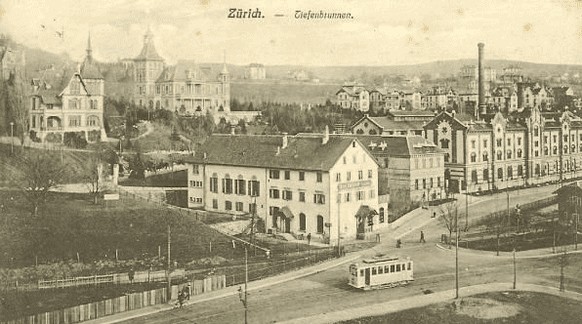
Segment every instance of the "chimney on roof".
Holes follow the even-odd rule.
[[[323,145],[327,144],[329,140],[329,128],[326,124],[325,129],[325,131],[323,135],[322,144]]]
[[[477,117],[480,118],[480,116],[486,114],[485,91],[485,86],[484,81],[485,83],[484,60],[484,49],[485,43],[479,43],[478,46],[478,112]]]
[[[281,133],[283,134],[282,140],[282,144],[281,148],[284,149],[288,146],[288,137],[286,132]]]

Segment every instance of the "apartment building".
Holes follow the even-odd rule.
[[[255,215],[263,221],[267,232],[298,235],[311,233],[314,239],[337,244],[338,234],[343,238],[356,237],[387,225],[387,218],[378,211],[387,209],[387,205],[378,204],[378,165],[374,157],[358,139],[346,137],[330,137],[327,132],[320,136],[254,136],[214,135],[186,161],[190,166],[188,174],[189,186],[189,207],[236,215]]]

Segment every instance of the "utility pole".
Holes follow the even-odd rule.
[[[10,122],[11,134],[11,154],[14,155],[14,122]]]
[[[248,307],[247,300],[248,296],[247,292],[248,278],[248,250],[246,244],[245,247],[245,277],[244,290],[244,294],[241,287],[240,286],[238,290],[239,296],[239,300],[242,302],[245,309],[245,319],[244,323],[247,324],[248,322]]]
[[[466,195],[465,204],[465,226],[464,230],[465,232],[468,231],[469,226],[468,221],[468,187],[467,185]]]
[[[578,217],[579,219],[578,213],[578,209],[577,207],[580,200],[577,196],[575,202],[575,220],[574,218],[575,225],[574,238],[575,246],[575,250],[577,250],[577,245],[578,227]]]
[[[341,233],[340,224],[341,217],[340,210],[340,203],[338,200],[338,218],[337,225],[338,229],[337,234],[338,236],[337,241],[338,239],[337,245],[338,253],[338,257],[341,257],[341,250],[340,246],[341,240],[341,236],[340,231]],[[331,227],[330,229],[330,246],[331,244]]]
[[[513,288],[515,291],[516,287],[517,278],[516,263],[516,236],[514,236],[513,245]]]
[[[455,299],[459,299],[459,262],[458,257],[459,241],[459,237],[458,216],[458,207],[456,207],[455,212],[455,220],[456,240],[455,261]]]
[[[168,224],[167,227],[167,296],[168,302],[170,301],[172,292],[171,291],[171,277],[170,273],[171,267],[171,231],[170,224]]]

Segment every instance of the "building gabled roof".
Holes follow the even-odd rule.
[[[207,140],[196,152],[195,156],[186,158],[187,162],[253,167],[308,170],[315,171],[329,171],[353,141],[358,139],[346,137],[329,137],[327,144],[322,144],[322,135],[309,137],[305,136],[287,136],[288,145],[283,149],[283,136],[266,136],[212,135]]]
[[[376,154],[389,156],[408,157],[413,155],[442,153],[443,151],[430,141],[420,136],[395,136],[373,135],[355,135],[345,134],[343,135],[332,135],[334,136],[351,137],[356,138],[374,155]]]
[[[144,39],[144,44],[140,53],[134,60],[152,60],[161,61],[165,60],[157,53],[153,40],[153,36],[150,30],[148,30]]]
[[[61,100],[59,95],[59,91],[50,89],[40,89],[35,95],[39,96],[44,104],[61,105]]]
[[[83,79],[104,79],[104,78],[99,69],[96,63],[92,58],[88,57],[84,60],[84,61],[81,66],[80,73]]]
[[[209,66],[201,66],[194,61],[184,60],[179,60],[175,66],[166,67],[159,77],[156,82],[180,81],[193,80],[205,82],[214,81],[219,81],[219,74]]]

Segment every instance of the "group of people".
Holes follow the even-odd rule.
[[[191,285],[190,283],[178,292],[178,300],[176,306],[182,307],[185,301],[190,299],[190,293]]]

